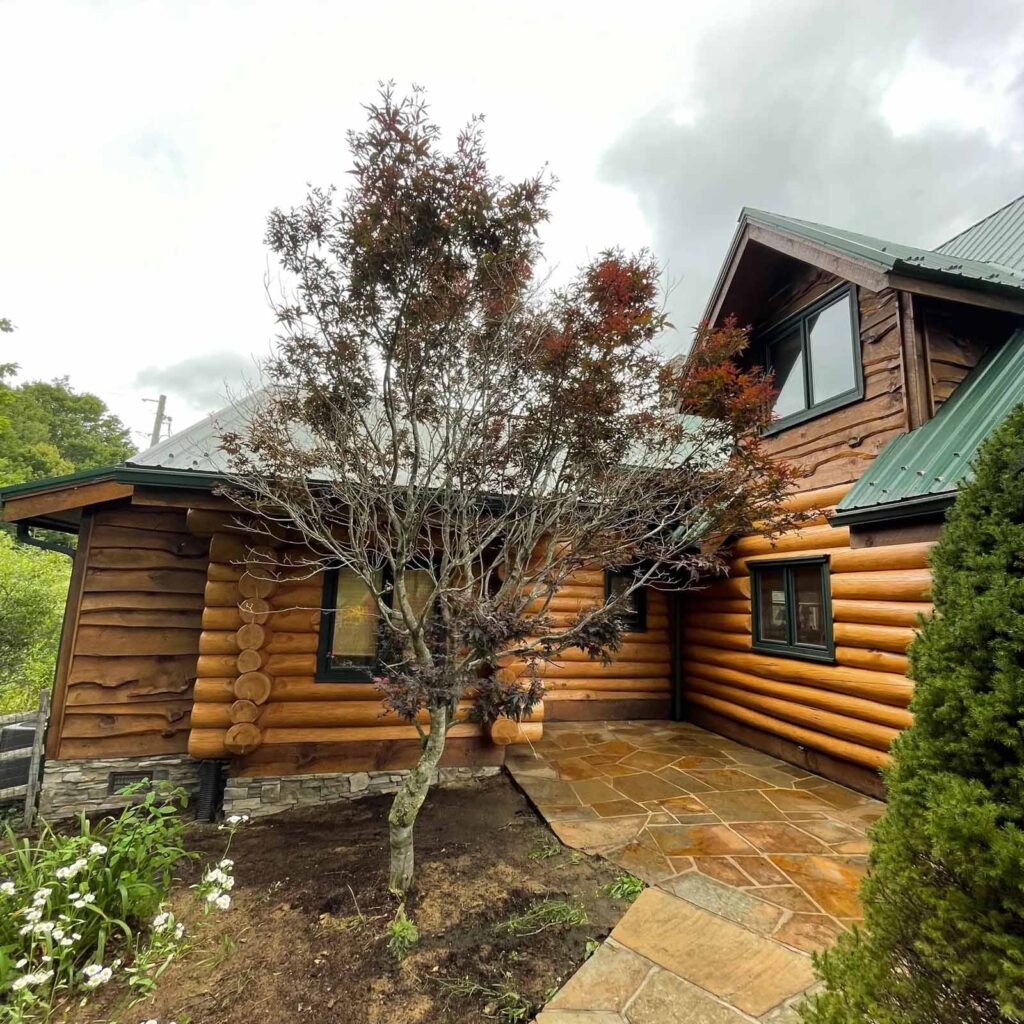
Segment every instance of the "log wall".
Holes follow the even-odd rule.
[[[761,536],[742,537],[733,546],[730,576],[685,599],[682,662],[686,703],[697,718],[707,714],[872,771],[888,763],[888,747],[899,731],[912,723],[908,707],[913,685],[906,677],[906,651],[921,616],[932,612],[928,555],[934,543],[918,541],[852,549],[848,528],[834,528],[821,520],[772,540]],[[765,654],[751,650],[751,601],[750,566],[760,560],[813,553],[829,555],[836,663],[828,664]],[[827,511],[841,499],[849,484],[797,495],[790,502],[795,509],[819,508]]]
[[[119,757],[184,752],[188,741],[207,565],[207,542],[187,532],[185,511],[125,508],[98,508],[85,518],[69,602],[55,688],[54,708],[47,739],[47,754],[53,758]]]

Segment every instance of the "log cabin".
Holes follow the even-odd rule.
[[[729,574],[682,596],[649,591],[638,603],[624,643],[607,666],[571,651],[545,669],[544,704],[523,724],[459,721],[450,734],[441,775],[455,777],[499,770],[507,744],[540,737],[544,721],[681,717],[869,793],[879,794],[890,743],[910,722],[906,651],[921,617],[931,613],[928,555],[977,447],[1024,396],[1024,196],[932,251],[808,222],[745,208],[706,309],[712,324],[731,316],[751,326],[750,360],[776,374],[775,421],[765,440],[774,455],[793,464],[800,480],[788,502],[814,518],[791,533],[730,538]],[[120,785],[142,775],[193,788],[225,776],[224,808],[263,814],[297,803],[393,789],[420,749],[415,727],[384,713],[373,679],[374,611],[355,581],[336,571],[313,580],[289,578],[284,551],[256,545],[216,489],[227,469],[218,437],[241,412],[227,409],[112,468],[7,488],[0,493],[4,517],[27,540],[35,527],[78,535],[55,677],[41,800],[44,817],[109,806]],[[616,575],[595,565],[555,599],[554,612],[602,602]],[[253,559],[281,564],[279,573],[254,572]]]

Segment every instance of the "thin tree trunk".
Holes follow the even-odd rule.
[[[414,847],[413,830],[416,819],[429,790],[430,783],[444,750],[448,720],[448,708],[430,708],[430,731],[418,761],[403,781],[396,794],[389,815],[390,837],[390,873],[389,886],[392,891],[405,895],[411,886],[414,872]]]

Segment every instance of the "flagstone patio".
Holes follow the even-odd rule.
[[[687,723],[655,722],[557,723],[546,726],[541,743],[511,747],[505,764],[564,845],[610,859],[651,886],[630,909],[605,944],[562,989],[537,1020],[539,1024],[657,1024],[690,1021],[724,1024],[742,1020],[796,1020],[792,1005],[813,981],[809,953],[828,947],[842,930],[861,917],[856,894],[870,850],[865,831],[882,815],[882,803]]]

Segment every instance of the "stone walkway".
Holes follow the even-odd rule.
[[[827,947],[841,930],[861,917],[856,894],[870,848],[864,832],[883,812],[879,802],[687,723],[653,722],[551,723],[540,743],[510,748],[506,766],[565,845],[610,859],[650,885],[614,929],[610,938],[560,991],[538,1018],[538,1024],[727,1024],[754,1020],[778,1022],[797,1020],[793,1006],[813,982],[809,953]]]

